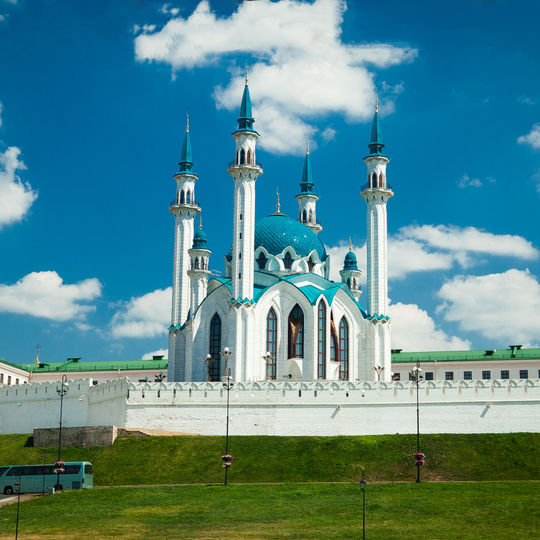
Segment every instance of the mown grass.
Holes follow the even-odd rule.
[[[259,436],[230,438],[230,451],[234,458],[230,474],[230,482],[281,482],[352,481],[359,480],[363,466],[369,481],[400,481],[415,478],[415,468],[412,456],[416,448],[416,438],[409,435],[388,435],[384,436],[317,437],[271,437]],[[130,437],[117,439],[112,447],[63,447],[62,456],[65,460],[88,460],[94,464],[94,485],[134,485],[221,482],[223,477],[220,458],[224,449],[224,437],[182,436],[165,437]],[[517,434],[487,434],[475,435],[447,434],[422,436],[421,448],[427,457],[421,475],[427,480],[540,480],[540,434],[521,433]],[[34,448],[29,435],[0,435],[0,465],[41,463],[40,455],[45,450],[47,462],[55,462],[56,447]]]
[[[362,538],[362,495],[358,484],[273,485],[116,488],[69,492],[43,497],[21,504],[19,535],[25,538],[168,538]],[[537,482],[467,483],[368,484],[366,494],[367,538],[386,539],[516,539],[537,538],[539,519],[536,497],[539,486]],[[0,508],[0,538],[12,538],[14,533],[16,505]]]

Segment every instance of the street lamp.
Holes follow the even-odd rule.
[[[423,380],[423,376],[419,374],[422,370],[420,367],[419,361],[417,361],[416,366],[412,368],[409,372],[411,380],[414,380],[416,383],[416,406],[417,428],[417,450],[414,456],[415,460],[415,464],[417,467],[417,476],[416,483],[421,482],[420,469],[425,462],[424,460],[425,456],[420,450],[420,441],[419,418],[419,381]]]
[[[225,368],[224,375],[222,378],[222,382],[223,386],[227,391],[226,414],[226,436],[225,453],[222,457],[223,466],[225,469],[225,474],[224,485],[228,485],[228,470],[232,464],[233,457],[229,454],[229,417],[230,395],[230,390],[234,384],[231,380],[231,371],[228,365],[228,361],[232,353],[227,346],[224,351],[219,354],[225,358]]]
[[[381,378],[381,374],[384,369],[384,367],[378,365],[373,368],[375,371],[377,375],[377,381],[380,382]]]
[[[214,359],[212,358],[210,354],[207,354],[207,356],[201,360],[206,364],[207,371],[207,375],[206,380],[207,382],[211,380],[211,376],[210,372],[211,366],[210,364],[212,363]]]
[[[55,487],[56,490],[60,490],[60,473],[64,471],[64,464],[61,460],[61,447],[62,425],[63,401],[64,395],[68,392],[69,386],[67,383],[67,375],[63,374],[61,381],[61,386],[56,388],[56,390],[60,398],[60,412],[59,427],[58,450],[58,458],[55,464],[55,471],[57,474],[57,483]]]
[[[42,495],[46,494],[45,493],[45,470],[46,456],[44,451],[41,455],[41,458],[43,462],[42,477]]]
[[[365,540],[365,497],[366,485],[367,483],[364,476],[364,468],[362,468],[362,477],[360,483],[362,492],[362,496],[363,502],[362,500],[363,514],[363,519],[362,523],[363,527],[363,534],[362,536],[363,540]]]
[[[20,502],[21,486],[21,477],[19,476],[17,481],[15,485],[17,489],[17,504],[16,525],[16,534],[15,539],[19,538],[18,537],[19,517]]]
[[[272,356],[272,355],[268,350],[263,356],[264,360],[265,358],[266,372],[265,379],[269,381],[272,377],[271,378],[270,368],[271,364],[270,363]]]

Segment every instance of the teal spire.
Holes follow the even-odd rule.
[[[384,146],[382,139],[381,127],[380,127],[378,111],[378,99],[377,97],[375,112],[372,123],[371,140],[369,144],[370,155],[382,155],[382,150]]]
[[[310,159],[309,140],[308,138],[306,148],[306,153],[304,163],[301,184],[300,182],[301,193],[309,193],[313,192],[314,185],[313,181],[311,165]]]
[[[252,110],[251,101],[248,84],[247,69],[246,71],[245,85],[241,104],[240,113],[238,120],[238,130],[245,131],[254,131],[253,128],[254,119],[252,116]]]
[[[207,244],[207,238],[202,228],[202,216],[201,214],[199,228],[195,234],[194,233],[194,238],[193,242],[192,249],[208,249]]]
[[[184,172],[191,173],[194,163],[192,162],[192,158],[191,143],[189,131],[189,113],[187,116],[185,137],[184,139],[181,156],[181,159],[179,163],[181,173]]]

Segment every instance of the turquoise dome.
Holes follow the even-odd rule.
[[[357,259],[355,255],[352,251],[349,251],[346,255],[344,259],[344,270],[358,270],[357,261]]]
[[[314,249],[322,262],[328,257],[324,246],[313,231],[303,224],[283,214],[274,214],[258,221],[255,225],[255,249],[261,246],[265,248],[268,253],[272,255],[276,255],[281,254],[286,247],[291,246],[300,257],[307,257]]]
[[[193,245],[192,248],[195,249],[208,249],[207,246],[207,239],[206,235],[202,229],[200,227],[194,235]]]

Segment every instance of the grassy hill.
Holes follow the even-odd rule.
[[[364,466],[367,480],[394,482],[414,479],[416,470],[412,455],[416,448],[415,435],[388,435],[384,436],[305,437],[231,436],[229,447],[234,459],[229,477],[231,483],[268,482],[354,481],[359,479]],[[204,436],[171,436],[167,437],[132,437],[118,438],[112,447],[64,447],[61,454],[64,460],[88,460],[94,464],[94,484],[111,486],[186,483],[206,483],[223,482],[223,473],[220,457],[224,452],[224,437]],[[425,435],[421,436],[421,449],[426,455],[426,464],[421,471],[424,480],[540,480],[538,457],[540,453],[540,434],[530,433],[512,434],[484,434],[474,435],[452,434]],[[55,462],[57,448],[34,448],[29,435],[0,435],[0,465],[41,463],[41,453],[45,451],[47,463]]]

